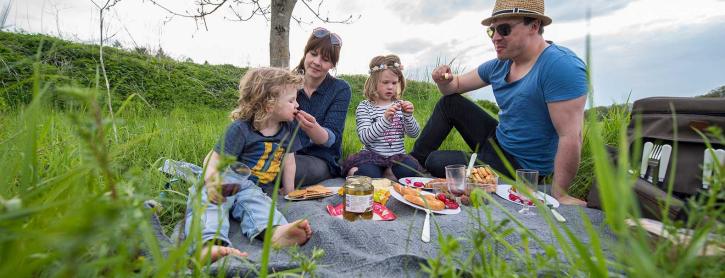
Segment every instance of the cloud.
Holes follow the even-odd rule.
[[[717,87],[725,85],[725,79],[722,74],[722,69],[725,64],[725,55],[721,55],[725,45],[725,37],[716,35],[721,33],[725,18],[721,16],[713,19],[706,23],[674,26],[653,30],[645,30],[633,28],[625,32],[593,37],[592,70],[595,99],[595,105],[608,105],[612,103],[623,103],[629,97],[633,100],[651,96],[692,96],[701,95]],[[562,42],[562,45],[572,48],[583,58],[584,41],[580,39],[576,41]]]
[[[454,17],[460,13],[474,11],[480,11],[482,17],[486,14],[490,13],[493,1],[467,0],[454,0],[450,1],[430,0],[396,0],[388,2],[388,7],[395,13],[399,15],[401,20],[405,23],[439,23]]]
[[[421,51],[432,46],[432,43],[419,38],[412,38],[401,41],[395,42],[385,44],[385,48],[395,53],[402,54],[413,54]]]
[[[545,8],[545,14],[553,19],[554,23],[559,22],[573,21],[585,19],[587,8],[591,6],[591,14],[592,18],[606,15],[614,12],[623,9],[636,0],[567,0],[565,1],[548,1]]]
[[[495,1],[456,0],[452,1],[446,1],[445,5],[438,0],[397,0],[389,2],[388,7],[401,17],[401,20],[406,23],[440,23],[458,15],[459,13],[475,11],[481,14],[481,20],[491,12]],[[591,7],[592,17],[603,16],[622,9],[626,7],[635,0],[569,0],[561,1],[548,1],[546,4],[546,14],[556,22],[574,21],[584,19],[586,15],[587,6]]]

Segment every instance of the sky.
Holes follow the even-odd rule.
[[[553,19],[553,23],[545,27],[544,38],[571,49],[584,61],[586,33],[591,33],[591,67],[595,106],[611,105],[653,96],[690,96],[701,95],[725,84],[725,0],[555,0],[548,0],[545,13]],[[441,63],[451,63],[454,69],[462,72],[473,70],[482,63],[496,57],[492,44],[480,22],[491,13],[495,1],[467,0],[326,0],[320,8],[322,15],[331,19],[355,18],[351,24],[321,23],[303,5],[299,0],[293,14],[306,23],[291,22],[290,27],[290,65],[296,65],[303,54],[304,45],[314,27],[321,26],[341,35],[343,43],[340,60],[333,74],[367,74],[369,60],[376,55],[395,54],[400,55],[408,79],[429,80],[432,68]],[[122,0],[106,13],[105,30],[109,36],[107,44],[118,41],[126,48],[137,46],[152,49],[162,48],[165,53],[177,59],[189,58],[198,63],[231,64],[238,66],[266,66],[269,62],[269,23],[259,16],[244,22],[231,21],[232,12],[225,8],[208,17],[205,26],[190,19],[175,17],[146,0]],[[92,0],[0,0],[0,8],[12,3],[5,29],[47,34],[79,42],[97,42],[99,37],[99,13]],[[174,11],[194,10],[196,0],[157,0]],[[489,87],[471,93],[472,98],[494,100]],[[587,7],[591,8],[592,18],[588,25],[585,18]],[[237,8],[242,13],[249,12],[249,7],[242,5]],[[311,0],[314,8],[319,0]]]

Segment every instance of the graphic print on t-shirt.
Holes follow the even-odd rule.
[[[274,142],[258,142],[248,147],[248,150],[245,150],[245,155],[244,159],[246,164],[250,167],[254,176],[258,177],[260,184],[265,184],[273,181],[279,172],[283,154],[285,153],[285,149],[278,143]]]

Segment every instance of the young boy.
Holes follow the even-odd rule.
[[[301,145],[297,139],[293,139],[293,121],[298,109],[296,99],[297,89],[302,85],[302,77],[287,70],[274,68],[250,69],[240,81],[240,95],[237,108],[231,113],[232,123],[227,129],[224,138],[215,147],[205,159],[206,169],[204,190],[202,190],[202,204],[207,204],[201,216],[202,238],[204,242],[203,258],[209,255],[212,261],[230,254],[246,256],[246,254],[232,247],[228,237],[229,227],[228,212],[241,223],[241,232],[251,240],[263,234],[269,220],[269,210],[274,209],[272,244],[280,247],[304,244],[311,237],[312,231],[308,221],[302,219],[289,224],[281,213],[271,206],[271,199],[263,192],[262,187],[273,187],[275,178],[282,170],[282,195],[294,189],[295,162],[294,153]],[[218,169],[223,155],[231,156],[251,169],[249,178],[233,189],[225,199],[221,192],[222,184]],[[193,214],[190,198],[187,213],[185,231],[188,236]]]

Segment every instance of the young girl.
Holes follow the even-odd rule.
[[[412,103],[400,99],[405,88],[405,79],[402,73],[403,68],[397,55],[375,56],[369,64],[370,76],[367,80],[364,87],[364,94],[367,99],[362,101],[356,108],[356,123],[358,136],[363,144],[363,149],[358,153],[349,157],[344,164],[344,173],[367,176],[374,178],[381,178],[386,170],[390,169],[396,178],[415,176],[419,176],[420,166],[414,158],[406,154],[403,140],[405,135],[415,138],[419,133],[419,126],[413,115],[414,107]]]
[[[201,239],[206,246],[202,252],[202,256],[211,255],[212,261],[228,254],[245,255],[238,250],[231,247],[231,242],[228,238],[229,226],[228,214],[240,221],[242,233],[251,240],[263,233],[269,221],[269,210],[274,209],[272,244],[279,246],[303,245],[311,236],[312,231],[307,220],[300,220],[290,224],[281,213],[271,206],[271,199],[263,192],[262,187],[274,186],[274,181],[281,170],[282,194],[292,191],[294,187],[295,163],[294,153],[301,147],[298,139],[293,139],[293,121],[298,111],[298,105],[296,101],[297,90],[302,84],[302,77],[287,70],[274,68],[249,69],[240,82],[240,95],[237,108],[231,113],[232,122],[227,129],[225,135],[205,159],[206,168],[204,190],[200,190],[204,210],[201,214]],[[219,168],[223,156],[228,156],[252,169],[248,180],[222,195]],[[193,215],[190,197],[185,228],[188,237]]]

